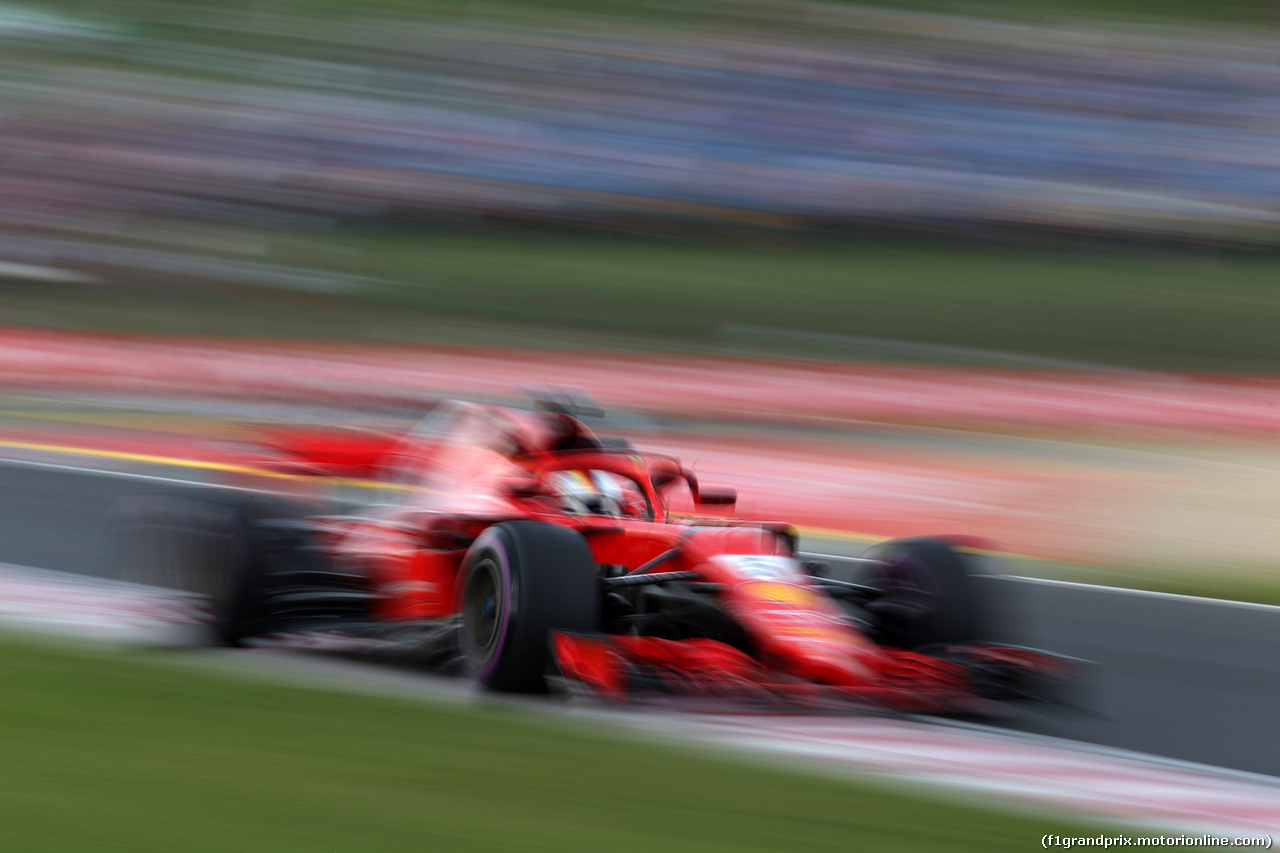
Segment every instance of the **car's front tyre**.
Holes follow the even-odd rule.
[[[579,532],[556,525],[527,521],[497,523],[478,537],[465,559],[459,580],[459,647],[466,672],[487,688],[500,692],[535,693],[546,691],[546,676],[550,663],[549,640],[552,631],[597,632],[601,622],[601,594],[592,552]]]

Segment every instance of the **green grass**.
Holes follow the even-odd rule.
[[[769,7],[747,6],[727,0],[700,0],[678,3],[667,0],[509,0],[484,4],[456,0],[327,0],[223,0],[214,7],[226,11],[264,11],[336,19],[355,17],[363,20],[379,16],[493,18],[624,19],[682,24],[711,25],[728,21],[759,21],[771,11],[785,10],[786,1]],[[1027,21],[1099,18],[1165,22],[1207,22],[1235,24],[1280,23],[1280,13],[1270,0],[866,0],[862,2],[839,0],[831,5],[863,6],[917,12],[1023,20]],[[98,12],[105,6],[126,13],[151,11],[149,4],[135,0],[115,0],[97,7]],[[77,10],[86,8],[80,0],[62,0],[48,5]],[[169,0],[173,7],[193,6],[208,10],[210,4],[186,0]]]
[[[264,289],[177,286],[167,277],[151,286],[134,277],[127,287],[9,285],[0,312],[0,322],[103,330],[505,345],[660,347],[895,361],[907,360],[1021,364],[1031,362],[890,346],[864,341],[804,337],[808,333],[965,348],[1105,365],[1157,369],[1279,371],[1280,255],[1128,247],[1113,250],[984,246],[957,242],[772,238],[764,242],[704,242],[532,229],[465,230],[425,225],[419,228],[341,229],[317,237],[277,237],[271,262],[375,280],[368,292],[349,298]],[[734,325],[785,331],[788,337],[725,331]]]
[[[1224,0],[1218,3],[1207,0],[872,0],[866,3],[853,4],[931,13],[1006,19],[1028,22],[1086,21],[1092,19],[1166,23],[1188,23],[1201,21],[1221,24],[1274,26],[1280,22],[1280,13],[1275,4],[1264,0]]]
[[[714,850],[1025,851],[1037,845],[1042,834],[1097,835],[1080,822],[1000,813],[854,783],[579,731],[514,710],[439,705],[247,682],[178,666],[51,648],[9,638],[0,641],[0,763],[0,836],[7,851],[271,851],[517,850],[592,851]]]
[[[828,29],[834,16],[821,14],[821,4],[780,2],[743,4],[732,0],[500,0],[483,4],[462,0],[222,0],[213,4],[191,0],[106,0],[88,5],[82,0],[30,0],[11,4],[16,7],[44,9],[102,22],[136,22],[135,34],[174,40],[221,41],[228,35],[198,29],[245,14],[292,20],[301,28],[292,32],[305,44],[310,26],[385,24],[442,20],[533,26],[590,28],[649,26],[709,30],[820,32]],[[1105,23],[1171,25],[1205,24],[1254,27],[1280,26],[1280,6],[1268,0],[857,0],[836,0],[825,5],[1000,20],[1032,24],[1089,24]],[[285,53],[293,53],[299,46],[279,43],[290,27],[274,38]],[[252,36],[241,31],[233,37],[242,40]]]
[[[725,326],[741,325],[992,350],[1095,363],[1152,368],[1276,370],[1280,367],[1280,339],[1274,333],[1280,313],[1280,256],[1167,250],[1036,249],[922,241],[783,240],[766,243],[702,243],[557,232],[471,232],[426,228],[335,232],[324,247],[307,241],[280,250],[285,259],[320,259],[325,269],[399,282],[384,291],[379,301],[475,320],[503,321],[605,335],[636,336],[689,344],[778,347],[773,339],[721,334]],[[781,346],[803,354],[902,359],[903,351],[790,339]]]

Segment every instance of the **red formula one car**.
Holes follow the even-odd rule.
[[[670,512],[682,500],[701,511],[729,508],[737,498],[731,489],[707,489],[676,459],[596,437],[570,405],[550,402],[531,412],[460,403],[443,405],[416,430],[395,440],[307,441],[297,433],[287,441],[294,456],[317,469],[379,475],[387,500],[338,514],[252,491],[214,492],[208,497],[141,496],[125,502],[117,515],[117,563],[127,577],[190,589],[206,596],[216,637],[233,645],[291,632],[320,631],[393,642],[444,668],[460,669],[493,691],[540,692],[552,684],[615,701],[680,695],[817,707],[848,704],[914,712],[959,712],[994,701],[1036,698],[1069,673],[1066,661],[1046,653],[976,642],[981,630],[968,571],[971,557],[944,539],[924,538],[888,542],[857,562],[863,576],[856,582],[825,578],[822,564],[801,562],[792,526]]]

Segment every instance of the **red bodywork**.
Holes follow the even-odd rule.
[[[417,431],[398,438],[358,435],[348,444],[308,432],[293,442],[285,431],[275,434],[277,446],[304,457],[306,464],[344,474],[379,475],[388,482],[390,500],[360,517],[332,517],[320,525],[326,549],[336,561],[368,577],[373,596],[372,613],[380,621],[409,624],[451,618],[460,612],[458,580],[470,544],[487,528],[502,521],[534,520],[572,528],[582,534],[606,577],[645,571],[696,573],[688,583],[715,587],[719,604],[751,637],[754,654],[710,638],[668,639],[624,634],[573,635],[559,632],[550,638],[556,663],[568,681],[608,699],[628,699],[646,683],[660,683],[664,691],[752,699],[784,699],[814,706],[836,698],[913,712],[950,711],[973,697],[968,667],[938,658],[877,645],[855,627],[840,605],[809,578],[794,555],[796,532],[787,524],[740,522],[712,516],[674,516],[667,510],[673,493],[685,493],[697,505],[704,496],[695,477],[671,456],[604,447],[579,421],[566,415],[513,411],[469,404],[449,404]],[[621,514],[577,514],[565,511],[550,484],[555,474],[570,471],[604,471],[631,487]],[[1017,651],[1006,650],[1008,666],[1043,667],[1043,659],[1016,661]],[[718,491],[713,502],[729,503],[728,494]]]

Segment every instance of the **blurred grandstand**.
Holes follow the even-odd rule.
[[[1280,67],[1272,40],[1240,31],[1053,27],[764,0],[697,24],[504,14],[405,16],[386,9],[356,18],[270,3],[235,9],[175,3],[133,4],[118,18],[102,13],[112,6],[0,7],[0,254],[13,263],[69,262],[182,271],[193,263],[189,249],[219,251],[217,225],[248,231],[353,221],[468,215],[612,226],[642,220],[674,228],[733,225],[783,229],[893,228],[1011,233],[1046,230],[1178,241],[1274,244],[1280,236]],[[288,284],[290,271],[226,262],[219,275]],[[168,254],[127,242],[141,234],[189,243]],[[93,18],[50,9],[95,10]]]

